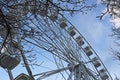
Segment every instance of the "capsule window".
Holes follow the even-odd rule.
[[[68,30],[69,34],[73,37],[76,33],[73,27],[72,27],[68,28]]]
[[[101,76],[102,80],[105,80],[109,78],[109,77],[106,73],[102,73]]]
[[[107,70],[103,69],[102,69],[98,72],[103,73]]]
[[[59,24],[61,28],[65,28],[67,25],[66,20],[62,18],[60,19],[59,20]]]
[[[102,80],[105,80],[109,78],[109,77],[106,72],[105,69],[102,69],[98,72],[100,72],[100,77],[101,75]]]
[[[99,62],[97,57],[94,57],[92,60],[95,67],[97,67],[101,66],[101,63]]]
[[[81,38],[83,37],[78,36],[76,39],[77,42],[79,46],[82,46],[84,43],[83,39]]]
[[[42,4],[39,12],[39,14],[44,17],[47,15],[47,10],[45,6],[43,5]]]
[[[17,66],[20,62],[20,57],[13,57],[9,55],[5,54],[3,54],[0,60],[0,66],[4,68],[10,69],[11,70]]]
[[[56,12],[52,12],[50,16],[50,18],[53,22],[57,20],[58,18],[58,13]]]
[[[93,54],[92,51],[91,51],[89,46],[88,46],[84,48],[84,50],[87,56],[91,56]]]
[[[18,54],[18,50],[14,47],[13,46],[15,45],[11,44],[11,42],[8,43],[10,44],[4,44],[6,45],[2,48],[0,58],[0,66],[4,68],[10,69],[10,70],[16,67],[20,62],[21,61],[19,55]],[[12,41],[12,43],[13,43],[13,42]]]

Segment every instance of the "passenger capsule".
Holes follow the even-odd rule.
[[[40,9],[39,14],[44,17],[47,15],[47,11],[46,6],[42,5]]]
[[[89,46],[88,46],[84,48],[84,50],[87,56],[91,56],[93,54],[92,51],[91,51]]]
[[[17,66],[20,62],[20,57],[16,56],[17,57],[13,57],[7,54],[2,54],[4,55],[0,56],[1,57],[0,62],[0,66],[7,69],[11,70]]]
[[[68,33],[73,37],[76,33],[73,27],[69,27],[68,29]]]
[[[58,18],[58,13],[56,12],[52,12],[50,16],[50,18],[53,22],[57,20]]]
[[[27,75],[23,73],[21,73],[21,74],[17,76],[14,80],[30,80],[28,75]]]
[[[76,39],[76,41],[80,47],[81,46],[85,43],[84,42],[82,38],[83,37],[78,36]]]
[[[92,60],[95,67],[97,67],[101,66],[101,63],[99,62],[97,57],[94,57]]]
[[[98,72],[100,72],[100,77],[101,75],[102,80],[105,80],[109,78],[109,76],[107,74],[105,69],[102,69]]]
[[[60,19],[59,20],[59,24],[61,28],[65,28],[67,25],[66,20],[62,18]]]
[[[20,62],[21,60],[17,53],[18,53],[18,50],[12,46],[12,44],[7,45],[9,44],[4,44],[6,45],[2,48],[0,58],[0,66],[7,69],[11,70],[17,66]]]

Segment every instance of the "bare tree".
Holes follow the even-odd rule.
[[[110,15],[110,20],[113,24],[114,22],[114,27],[112,29],[112,33],[113,31],[112,37],[115,37],[118,41],[120,38],[120,27],[119,29],[120,25],[120,1],[118,0],[101,0],[101,3],[107,7],[104,8],[106,8],[104,12],[103,12],[101,16],[98,16],[101,20],[104,16],[105,15],[107,14]],[[116,59],[119,60],[120,60],[120,55],[119,51],[113,50],[112,48],[112,50],[114,54]],[[115,42],[118,46],[119,47],[120,46],[119,42]]]
[[[120,28],[113,28],[112,30],[113,34],[111,36],[115,38],[116,38],[116,42],[115,43],[118,47],[118,49],[117,50],[113,49],[112,50],[113,54],[115,57],[115,59],[120,61],[120,53],[119,49],[120,43],[119,44],[120,36]]]
[[[49,21],[50,18],[52,22],[60,18],[57,16],[62,16],[68,13],[70,15],[72,15],[76,13],[85,13],[89,10],[91,10],[94,6],[95,8],[95,4],[88,4],[88,0],[0,0],[0,47],[0,52],[6,45],[7,44],[11,44],[21,52],[20,56],[24,57],[23,58],[24,63],[27,68],[28,72],[31,77],[31,80],[34,80],[32,74],[28,65],[27,61],[30,61],[28,57],[27,60],[25,54],[24,56],[25,51],[23,50],[24,48],[24,43],[28,45],[31,44],[38,47],[42,48],[46,50],[45,46],[43,47],[44,44],[41,44],[42,42],[46,42],[47,45],[51,43],[45,41],[48,40],[45,38],[50,36],[43,37],[45,31],[47,31],[47,26],[46,28],[45,24],[50,22]],[[15,43],[19,43],[19,45],[17,44]],[[48,27],[49,29],[49,24]],[[40,42],[38,41],[41,41],[41,43]],[[30,50],[25,50],[28,51]],[[58,20],[57,22],[59,22]],[[33,55],[32,57],[34,57]]]
[[[29,31],[24,27],[22,26],[29,24],[29,22],[27,21],[25,21],[25,19],[28,20],[31,15],[38,16],[36,15],[41,15],[45,17],[45,16],[47,17],[51,17],[49,16],[54,14],[57,16],[54,16],[56,19],[58,14],[63,15],[66,13],[70,13],[71,15],[77,12],[85,13],[87,9],[88,10],[89,10],[96,5],[92,4],[88,4],[86,0],[56,0],[58,1],[50,0],[18,0],[20,1],[16,0],[1,0],[0,3],[1,7],[0,5],[0,30],[3,31],[3,27],[4,28],[4,32],[7,34],[2,35],[2,33],[1,31],[1,35],[3,38],[1,39],[5,39],[2,41],[5,42],[9,36],[9,39],[13,40],[13,36],[15,36],[15,34],[20,34],[25,37],[25,36],[29,37],[37,33],[37,31],[35,31],[34,32],[33,27],[29,27],[30,30]],[[22,37],[21,39],[23,39]],[[3,44],[4,46],[4,43]]]
[[[103,12],[101,16],[99,16],[101,20],[102,18],[105,14],[109,14],[112,19],[120,18],[120,10],[119,12],[120,8],[120,1],[118,0],[101,0],[101,3],[106,6],[106,8],[105,12]]]

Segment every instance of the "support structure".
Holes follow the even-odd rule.
[[[30,77],[30,80],[35,80],[32,74],[32,72],[30,68],[26,58],[23,52],[21,52],[21,53],[23,60],[24,63],[27,71]]]
[[[13,80],[14,79],[12,74],[11,70],[7,69],[10,80]]]
[[[28,80],[34,80],[35,75],[33,75],[24,52],[21,48],[21,47],[16,44],[22,41],[28,43],[27,47],[28,46],[34,45],[35,46],[45,50],[49,52],[57,58],[55,59],[54,57],[55,63],[58,69],[38,74],[40,77],[37,79],[40,80],[54,74],[64,71],[65,73],[62,74],[62,78],[64,78],[64,80],[113,80],[111,76],[107,70],[105,66],[101,60],[98,55],[89,43],[84,37],[75,27],[75,26],[70,23],[64,16],[59,13],[57,8],[54,4],[53,0],[32,0],[28,2],[27,0],[20,0],[22,1],[17,1],[19,5],[15,5],[10,7],[15,7],[15,9],[5,9],[4,11],[11,13],[1,18],[1,21],[5,21],[5,24],[8,26],[7,29],[5,25],[0,25],[6,30],[1,30],[1,38],[5,37],[3,32],[7,33],[7,32],[12,34],[8,34],[8,35],[5,41],[7,41],[2,51],[3,51],[3,55],[1,60],[0,61],[0,66],[4,68],[5,69],[9,69],[8,72],[10,79],[10,80],[14,80],[12,74],[10,70],[14,69],[20,62],[19,58],[16,57],[20,57],[19,53],[21,52],[21,56],[25,65],[25,67],[29,75],[28,75],[30,79]],[[0,10],[0,15],[4,16],[1,9]],[[10,21],[11,24],[8,24],[12,17],[14,18],[13,21]],[[65,64],[71,64],[65,68],[64,69]],[[14,2],[10,3],[8,1],[7,3],[11,4]],[[46,2],[47,6],[44,6]],[[38,7],[38,11],[36,10]],[[63,3],[62,6],[64,6]],[[25,6],[25,7],[22,6],[26,5]],[[37,13],[34,12],[37,11]],[[34,50],[36,50],[35,47]]]
[[[87,67],[83,64],[80,65],[75,67],[75,75],[74,80],[92,80],[90,79],[94,80],[98,80],[96,74],[91,73],[88,68],[85,68]],[[95,78],[95,76],[96,76],[96,77]]]
[[[40,76],[37,80],[41,80],[50,76],[64,71],[69,70],[70,73],[67,80],[98,80],[98,76],[95,74],[89,71],[90,70],[83,65],[85,64],[76,64],[78,65],[73,65],[75,66],[71,65],[70,66],[63,68],[59,69],[46,72],[40,73],[32,76],[35,76],[33,77]],[[96,76],[96,77],[95,78],[95,76]]]

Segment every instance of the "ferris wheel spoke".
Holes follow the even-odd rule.
[[[15,40],[18,44],[21,41],[17,39],[20,35],[20,39],[21,39],[25,42],[27,42],[31,47],[31,45],[36,46],[41,49],[43,49],[49,52],[54,56],[53,58],[55,62],[56,63],[53,63],[57,65],[54,67],[58,69],[41,73],[34,75],[35,76],[33,77],[38,76],[40,77],[36,80],[40,80],[46,78],[55,74],[61,74],[60,78],[62,77],[63,80],[113,80],[111,76],[101,60],[98,55],[89,43],[80,32],[76,29],[74,25],[72,25],[70,21],[66,19],[63,15],[59,14],[62,12],[58,12],[58,8],[61,10],[58,5],[53,5],[53,0],[45,0],[41,1],[39,0],[31,1],[27,1],[21,0],[23,1],[16,1],[17,4],[13,5],[14,0],[10,5],[12,5],[11,8],[16,7],[12,9],[8,8],[7,10],[8,10],[6,14],[6,18],[10,16],[10,17],[17,18],[14,20],[13,18],[13,22],[10,21],[13,25],[10,24],[10,28],[12,26],[14,27],[16,31],[15,35],[16,36],[12,35],[9,36],[13,37],[13,41]],[[3,63],[1,64],[3,68],[7,68],[12,69],[16,67],[19,63],[21,61],[19,58],[19,53],[18,55],[14,55],[10,54],[13,52],[13,54],[20,52],[13,43],[15,42],[11,42],[10,41],[9,45],[5,44],[2,49],[4,54],[0,57],[5,57],[1,60],[5,61],[6,64],[8,60],[12,61],[8,65]],[[0,30],[0,34],[1,38],[7,36],[2,32],[7,32],[4,30]],[[7,4],[5,0],[5,3],[2,0],[2,3],[6,4]],[[46,7],[46,3],[50,5],[47,5]],[[18,33],[17,30],[16,30],[18,27]],[[14,31],[10,31],[13,32],[12,34],[14,33]],[[3,29],[3,27],[1,24],[0,27],[2,26]],[[0,42],[2,42],[2,38],[1,40]],[[8,38],[6,39],[9,41]],[[17,56],[18,58],[14,57]],[[9,66],[9,65],[11,65],[13,66]],[[32,75],[33,74],[29,75],[32,76]]]
[[[59,73],[63,71],[67,70],[72,67],[67,67],[59,69],[46,72],[40,73],[32,76],[35,76],[33,77],[40,76],[37,80],[40,80],[44,78],[48,77],[57,73]]]
[[[55,22],[51,21],[48,17],[44,19],[42,17],[38,16],[40,18],[36,18],[36,20],[30,19],[30,20],[33,24],[38,30],[38,32],[41,32],[41,34],[40,36],[35,38],[34,36],[33,40],[36,42],[34,43],[40,45],[40,48],[44,49],[50,52],[54,55],[55,55],[61,59],[69,63],[74,64],[82,62],[83,58],[87,61],[91,61],[88,67],[91,67],[89,68],[90,70],[92,66],[94,69],[91,70],[95,70],[96,73],[99,74],[99,78],[104,79],[104,78],[106,79],[110,78],[111,80],[111,77],[105,67],[101,60],[100,59],[97,54],[87,41],[75,27],[67,20],[63,17],[62,18],[67,22],[64,22],[65,27],[61,27],[64,25],[59,25],[59,20],[58,20]],[[89,74],[84,75],[86,76],[87,79],[87,76],[85,75],[91,75]],[[101,69],[105,69],[106,70],[103,70]],[[39,26],[36,25],[39,24]],[[33,22],[36,21],[35,23]],[[59,17],[58,19],[60,19]],[[84,60],[83,62],[85,62]],[[104,77],[103,75],[104,73]]]
[[[96,71],[99,75],[101,79],[108,79],[108,78],[112,80],[112,79],[109,73],[104,65],[100,59],[97,54],[87,41],[75,27],[67,20],[67,21],[66,25],[68,22],[69,26],[65,27],[64,26],[64,30],[68,32],[68,33],[76,42],[79,46],[77,47],[79,47],[83,50],[86,55],[87,58],[88,56],[88,60],[93,60],[92,65],[93,63],[93,67],[97,70]],[[93,56],[91,58],[91,55],[95,55]],[[103,72],[100,71],[102,70]],[[100,70],[99,68],[100,66]],[[101,69],[102,67],[103,69]]]
[[[91,70],[94,70],[99,76],[99,78],[104,79],[104,78],[106,79],[110,78],[111,80],[111,77],[108,72],[106,68],[100,59],[97,54],[87,41],[75,27],[67,20],[63,17],[62,18],[67,22],[64,22],[64,26],[65,26],[64,28],[62,23],[61,23],[62,25],[58,24],[60,23],[58,19],[55,23],[49,19],[49,17],[43,19],[43,18],[39,16],[35,18],[37,19],[30,19],[30,22],[34,24],[33,25],[36,29],[37,27],[37,32],[40,32],[41,34],[34,37],[33,38],[33,43],[37,45],[41,48],[47,50],[49,52],[50,52],[57,57],[58,57],[64,61],[68,63],[75,64],[82,62],[89,62],[90,60],[90,63],[85,64],[84,68],[87,64],[90,66],[86,66]],[[83,72],[87,80],[87,76],[86,75],[91,75],[90,73],[88,74],[84,69],[85,72]],[[37,25],[38,23],[39,25],[39,26]],[[93,68],[93,69],[91,68],[92,66]],[[59,19],[61,18],[57,18]],[[84,73],[86,72],[86,74]],[[95,78],[94,76],[93,78]],[[34,22],[35,21],[37,22]],[[103,69],[105,70],[102,70]],[[89,77],[88,78],[89,80]]]
[[[67,80],[74,80],[72,78],[74,74],[72,73],[74,72],[70,72],[70,74]]]

